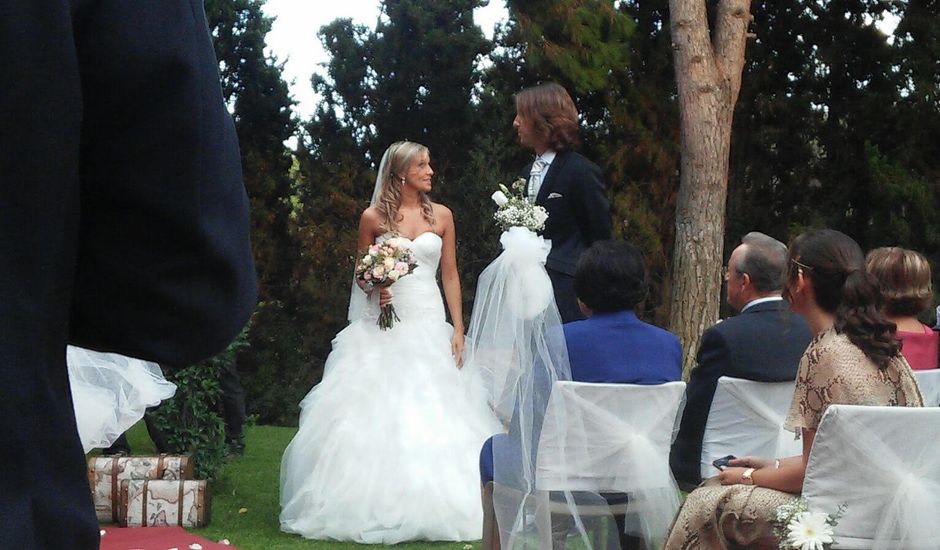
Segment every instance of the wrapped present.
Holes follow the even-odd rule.
[[[88,462],[88,475],[98,521],[104,523],[117,521],[117,504],[120,494],[120,481],[131,479],[153,479],[176,480],[193,479],[193,462],[189,456],[161,455],[159,456],[137,456],[89,457]]]
[[[157,526],[179,526],[187,528],[207,526],[210,516],[210,500],[206,480],[122,480],[120,489],[121,495],[118,504],[118,523],[122,526],[140,527]]]

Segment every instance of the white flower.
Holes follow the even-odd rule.
[[[386,271],[390,271],[390,270],[394,269],[395,264],[395,260],[392,258],[385,258],[383,265]]]
[[[395,270],[392,270],[387,273],[388,280],[389,279],[394,282],[398,280],[400,276],[399,272]]]
[[[509,200],[506,196],[502,191],[496,191],[491,195],[491,199],[496,203],[498,207],[502,207],[508,204]]]
[[[792,548],[797,548],[801,550],[824,550],[824,544],[833,543],[832,534],[832,528],[828,523],[829,515],[822,512],[802,512],[792,519],[788,525],[789,534],[788,540]]]
[[[374,261],[372,256],[371,255],[367,255],[365,256],[364,256],[361,263],[366,266],[372,265],[373,261]]]
[[[393,248],[398,248],[400,243],[400,241],[397,237],[393,237],[388,239],[382,243]]]

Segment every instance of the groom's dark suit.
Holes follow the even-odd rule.
[[[221,96],[217,66],[201,0],[166,0],[159,2],[123,2],[115,0],[5,0],[0,11],[0,68],[5,79],[0,89],[0,448],[0,549],[98,549],[98,530],[73,412],[65,361],[66,342],[152,360],[163,364],[186,365],[222,350],[238,332],[254,307],[256,284],[249,245],[247,207],[234,128]]]
[[[777,382],[795,379],[800,359],[813,336],[802,317],[791,312],[786,301],[777,300],[755,304],[737,315],[712,326],[703,333],[697,356],[697,366],[692,371],[686,390],[686,402],[681,421],[680,428],[670,454],[670,464],[677,481],[686,486],[694,486],[701,482],[700,469],[703,435],[719,377],[726,376],[766,382]]]
[[[563,323],[584,318],[577,306],[573,283],[573,278],[579,257],[593,242],[611,238],[611,224],[608,200],[600,168],[577,152],[566,150],[557,153],[542,180],[535,203],[544,207],[549,215],[542,236],[551,240],[552,246],[545,266],[552,281],[556,301]],[[524,168],[523,176],[528,182],[532,163]]]

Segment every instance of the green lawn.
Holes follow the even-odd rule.
[[[281,533],[278,522],[279,504],[278,494],[280,458],[297,428],[254,426],[248,428],[246,435],[247,453],[227,463],[213,487],[211,522],[208,527],[193,531],[211,540],[229,539],[232,544],[242,550],[348,549],[364,547],[356,544],[306,540],[298,536]],[[135,455],[155,452],[143,424],[139,423],[127,435]],[[464,549],[465,543],[413,543],[394,546],[403,549]],[[472,547],[480,548],[477,541]]]

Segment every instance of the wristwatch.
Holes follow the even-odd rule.
[[[755,470],[754,468],[746,468],[742,474],[741,480],[743,484],[748,485],[755,485],[753,480],[752,475]]]

